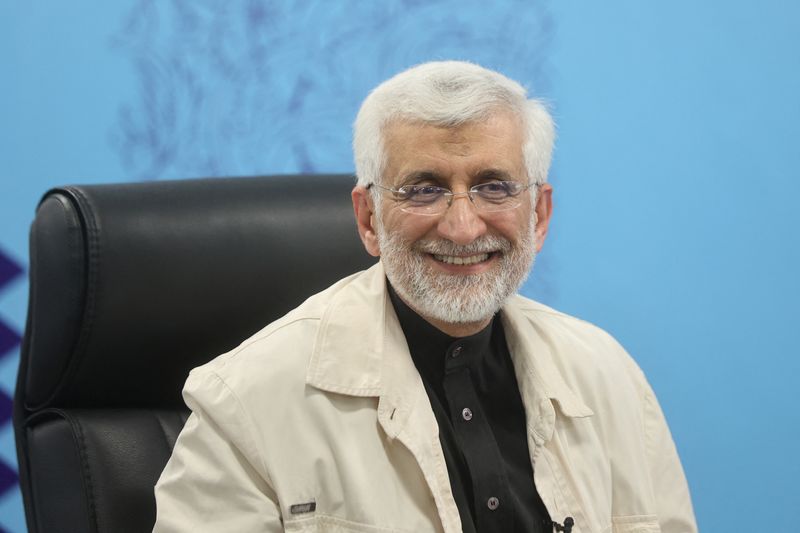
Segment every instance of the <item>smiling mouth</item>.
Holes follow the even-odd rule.
[[[433,254],[434,259],[440,262],[453,265],[474,265],[488,260],[492,254],[488,253],[482,253],[468,256],[456,256]]]

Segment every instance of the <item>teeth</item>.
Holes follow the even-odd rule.
[[[488,253],[483,253],[481,254],[464,257],[442,255],[434,254],[434,258],[439,261],[449,264],[462,265],[470,265],[482,262],[488,259],[489,255]]]

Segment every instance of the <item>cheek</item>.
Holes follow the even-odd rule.
[[[489,223],[490,231],[501,237],[505,238],[513,242],[519,242],[530,227],[530,221],[528,216],[533,216],[520,211],[508,211],[510,212],[501,213]]]
[[[428,217],[409,215],[398,210],[392,213],[388,213],[384,219],[386,231],[401,237],[406,242],[412,243],[421,239],[430,238],[432,232],[435,232],[437,217]]]

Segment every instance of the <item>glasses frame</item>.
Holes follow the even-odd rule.
[[[435,186],[445,191],[443,195],[446,199],[446,207],[441,211],[429,213],[411,210],[405,207],[400,207],[401,211],[414,215],[425,216],[438,216],[444,214],[451,206],[454,198],[458,196],[467,196],[474,207],[480,212],[489,213],[509,211],[519,207],[521,203],[500,209],[490,210],[482,209],[475,201],[474,195],[481,196],[477,188],[487,183],[481,183],[471,187],[467,191],[455,193],[445,187]],[[401,195],[404,193],[398,188],[386,187],[373,182],[366,186],[367,191],[373,186],[379,189],[397,195]],[[539,188],[542,184],[538,182],[529,182],[521,187],[515,194],[507,196],[510,198],[515,198],[532,187]],[[396,202],[403,202],[403,198],[392,197],[391,199]],[[512,182],[507,179],[506,182]]]

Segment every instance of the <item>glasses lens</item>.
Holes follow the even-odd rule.
[[[404,186],[398,189],[397,196],[403,211],[411,213],[424,214],[437,214],[442,212],[446,209],[447,205],[446,197],[447,189],[436,186],[428,185],[412,185],[410,186]]]
[[[506,181],[500,181],[498,182],[489,182],[475,186],[471,189],[473,193],[474,202],[479,209],[487,211],[501,211],[515,208],[522,204],[518,196],[524,187],[520,182]]]
[[[403,212],[422,215],[440,215],[446,211],[450,203],[448,196],[458,196],[464,195],[468,193],[458,193],[454,195],[446,188],[430,185],[412,185],[401,187],[394,191],[394,196]],[[517,208],[522,204],[520,193],[529,187],[521,183],[513,181],[499,181],[480,184],[471,188],[468,194],[475,207],[481,211],[492,212],[503,211]]]

